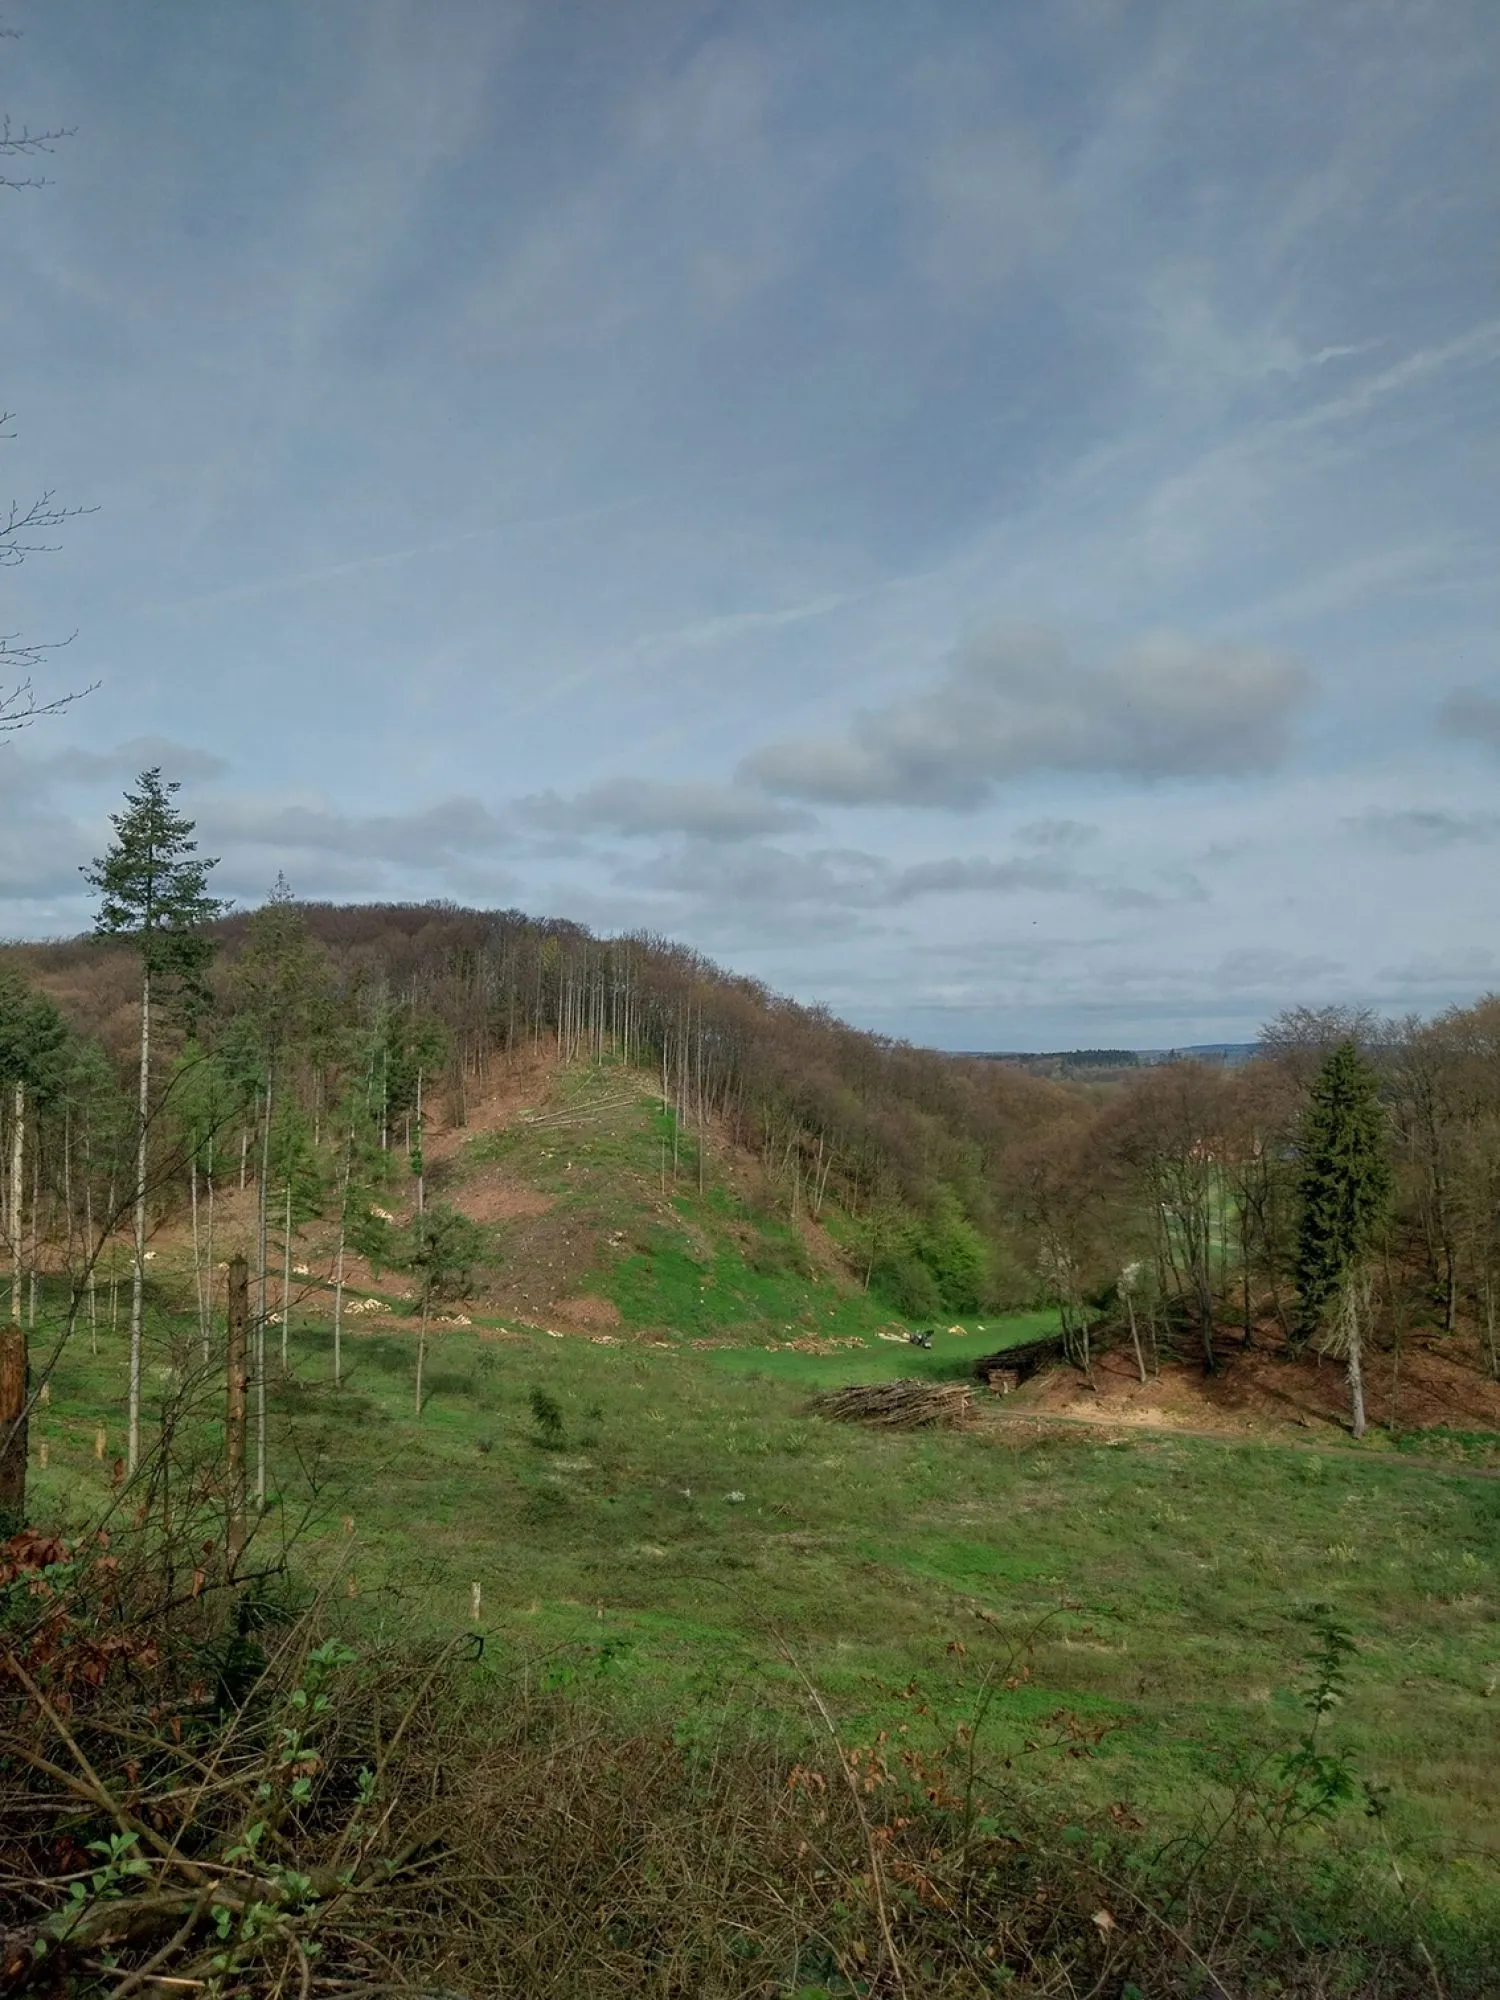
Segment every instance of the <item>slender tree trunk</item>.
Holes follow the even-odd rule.
[[[214,1137],[210,1132],[206,1168],[207,1215],[205,1258],[206,1271],[205,1286],[206,1301],[205,1314],[205,1359],[211,1359],[211,1346],[213,1327],[213,1300],[215,1277],[215,1210]]]
[[[87,1259],[87,1290],[90,1332],[90,1351],[92,1357],[97,1358],[98,1350],[97,1299],[97,1267],[99,1246],[95,1245],[93,1221],[91,1137],[86,1131],[85,1150],[85,1247]]]
[[[203,1362],[207,1364],[210,1359],[210,1352],[205,1295],[205,1279],[200,1242],[197,1157],[195,1149],[190,1165],[191,1242],[194,1267],[196,1300]]]
[[[134,1254],[131,1303],[128,1406],[127,1472],[132,1475],[138,1466],[140,1451],[140,1418],[145,1247],[150,1038],[151,1034],[151,982],[149,966],[143,970],[141,1031],[138,1080],[136,1172],[134,1214]]]
[[[226,1424],[227,1542],[230,1568],[233,1572],[244,1546],[246,1529],[246,1436],[247,1344],[249,1305],[248,1265],[243,1255],[237,1255],[230,1262],[227,1297],[227,1399]]]
[[[425,1153],[423,1145],[422,1109],[423,1103],[423,1071],[419,1066],[416,1084],[416,1140],[419,1170],[416,1179],[416,1209],[419,1216],[425,1212]]]
[[[17,1081],[14,1085],[8,1215],[12,1269],[10,1314],[13,1323],[19,1325],[22,1317],[22,1271],[23,1261],[22,1240],[23,1218],[22,1190],[24,1166],[25,1106],[25,1082]]]
[[[1125,1295],[1130,1334],[1140,1380],[1143,1385],[1147,1380],[1147,1372],[1140,1341],[1137,1319],[1132,1295],[1128,1290]]]
[[[1346,1283],[1343,1305],[1347,1346],[1347,1374],[1351,1403],[1351,1431],[1355,1440],[1364,1437],[1366,1426],[1362,1353],[1364,1306],[1368,1288],[1359,1276],[1351,1275]]]
[[[269,1301],[268,1282],[268,1225],[267,1202],[273,1086],[273,1073],[268,1070],[258,1207],[259,1302],[254,1338],[254,1368],[256,1388],[256,1441],[257,1455],[255,1497],[258,1511],[264,1511],[267,1501],[267,1472],[266,1337]]]
[[[429,1310],[429,1288],[424,1285],[416,1369],[415,1396],[415,1417],[420,1420],[423,1412],[423,1381]]]
[[[39,1205],[40,1149],[39,1132],[33,1142],[33,1164],[29,1269],[28,1326],[34,1330],[36,1322],[38,1282],[40,1209]]]
[[[333,1371],[335,1388],[341,1386],[341,1346],[344,1293],[345,1258],[348,1200],[352,1160],[353,1126],[351,1122],[347,1139],[341,1191],[339,1233],[336,1259],[333,1334]]]
[[[71,1105],[64,1104],[63,1169],[64,1188],[63,1192],[66,1246],[64,1267],[69,1273],[73,1269],[76,1235],[72,1172],[72,1150]]]
[[[293,1224],[293,1193],[289,1176],[286,1185],[284,1247],[284,1266],[281,1311],[281,1363],[284,1377],[289,1372],[289,1334]]]

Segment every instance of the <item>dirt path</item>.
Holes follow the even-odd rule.
[[[1151,1426],[1129,1421],[1112,1421],[1106,1417],[1083,1417],[1040,1412],[986,1410],[984,1422],[998,1426],[1051,1426],[1110,1434],[1110,1442],[1124,1442],[1135,1437],[1169,1440],[1186,1438],[1236,1448],[1276,1449],[1334,1458],[1346,1464],[1385,1464],[1415,1471],[1480,1480],[1500,1480],[1500,1469],[1464,1465],[1430,1456],[1389,1451],[1359,1450],[1349,1447],[1261,1435],[1240,1435],[1210,1428],[1165,1425]]]

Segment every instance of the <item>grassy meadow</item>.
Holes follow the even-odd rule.
[[[901,1325],[719,1160],[699,1179],[693,1142],[618,1073],[564,1072],[541,1113],[448,1151],[432,1183],[447,1198],[496,1171],[551,1198],[548,1211],[487,1224],[498,1268],[540,1264],[560,1288],[609,1302],[612,1331],[564,1330],[479,1304],[431,1334],[421,1418],[413,1410],[416,1328],[389,1273],[382,1326],[346,1319],[344,1384],[333,1386],[329,1295],[309,1280],[280,1365],[280,1328],[269,1329],[270,1503],[251,1544],[328,1587],[332,1612],[355,1634],[484,1637],[486,1656],[694,1744],[761,1735],[793,1746],[832,1727],[844,1744],[937,1748],[982,1715],[979,1758],[1066,1816],[1105,1809],[1163,1841],[1215,1812],[1238,1784],[1266,1784],[1307,1727],[1308,1662],[1330,1624],[1353,1639],[1347,1689],[1322,1726],[1321,1748],[1347,1757],[1357,1786],[1331,1837],[1389,1885],[1390,1850],[1449,1931],[1500,1913],[1499,1483],[1461,1460],[1142,1433],[1108,1443],[1083,1428],[1018,1426],[993,1409],[969,1432],[875,1432],[809,1415],[811,1391],[852,1382],[965,1375],[978,1355],[1050,1330],[1045,1312],[940,1325],[930,1352],[903,1345]],[[64,1348],[33,1426],[33,1519],[79,1525],[111,1505],[110,1462],[123,1447],[124,1332],[81,1328]],[[175,1455],[217,1479],[222,1450],[222,1367],[203,1362],[181,1272],[155,1267],[148,1332],[148,1403],[174,1410]],[[35,1354],[60,1303],[45,1290]]]
[[[332,1388],[328,1330],[310,1325],[292,1333],[290,1377],[272,1380],[273,1504],[258,1532],[269,1547],[296,1529],[298,1565],[328,1578],[350,1623],[447,1635],[470,1628],[474,1583],[489,1647],[532,1657],[543,1677],[671,1718],[677,1733],[808,1729],[808,1683],[818,1688],[845,1741],[939,1740],[973,1713],[996,1661],[1023,1675],[987,1712],[986,1756],[1010,1759],[1082,1804],[1113,1802],[1163,1829],[1191,1818],[1234,1768],[1286,1750],[1304,1725],[1296,1697],[1321,1622],[1344,1626],[1357,1646],[1348,1698],[1328,1730],[1363,1779],[1389,1789],[1388,1826],[1428,1888],[1458,1907],[1493,1890],[1500,1823],[1495,1757],[1500,1635],[1494,1620],[1500,1483],[1429,1464],[1151,1436],[1105,1446],[1071,1431],[1036,1439],[998,1421],[968,1433],[877,1434],[804,1414],[810,1385],[953,1365],[960,1336],[929,1354],[663,1349],[492,1327],[446,1331],[435,1340],[422,1419],[412,1414],[413,1337],[387,1332],[351,1335],[345,1386]],[[107,1498],[95,1429],[117,1426],[125,1367],[121,1341],[78,1337],[62,1357],[33,1438],[49,1447],[34,1487],[36,1518],[80,1520]],[[154,1326],[153,1386],[172,1394],[183,1381],[166,1354],[191,1355],[193,1328],[166,1317]],[[204,1398],[179,1431],[180,1448],[212,1460],[218,1441],[217,1385],[204,1380]],[[1343,1836],[1358,1843],[1366,1824],[1351,1813]]]

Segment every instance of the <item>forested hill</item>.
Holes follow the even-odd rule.
[[[654,936],[599,938],[572,924],[453,907],[298,904],[285,897],[218,923],[204,1006],[167,1005],[153,1050],[153,1090],[162,1091],[192,1034],[198,1081],[167,1097],[153,1143],[165,1150],[155,1185],[186,1200],[192,1149],[172,1121],[230,1117],[263,1150],[305,1148],[325,1179],[351,1120],[375,1120],[379,1145],[411,1145],[420,1092],[428,1121],[459,1127],[507,1052],[542,1043],[564,1061],[598,1059],[648,1077],[676,1124],[758,1157],[768,1198],[792,1218],[836,1211],[851,1273],[911,1316],[1034,1304],[1058,1305],[1072,1334],[1120,1322],[1123,1272],[1146,1311],[1214,1367],[1229,1327],[1295,1332],[1299,1161],[1309,1089],[1324,1052],[1348,1036],[1364,1045],[1376,1075],[1392,1197],[1383,1225],[1374,1312],[1385,1339],[1424,1323],[1471,1340],[1488,1373],[1497,1369],[1500,1209],[1487,1191],[1500,1185],[1500,998],[1420,1024],[1298,1009],[1269,1026],[1262,1059],[1234,1066],[1185,1059],[1141,1065],[1103,1081],[1044,1077],[995,1059],[953,1057],[862,1032]],[[99,1176],[104,1115],[88,1092],[133,1103],[140,964],[129,945],[83,939],[0,951],[14,1006],[32,985],[54,1002],[77,1047],[35,1102],[29,1202],[77,1203],[86,1143]],[[261,1130],[270,1070],[276,1071],[276,1132]]]
[[[1055,1085],[993,1064],[951,1058],[851,1028],[822,1009],[798,1005],[657,936],[596,937],[576,924],[446,906],[275,903],[211,926],[220,946],[208,976],[212,1003],[191,1024],[200,1043],[248,1076],[277,1040],[309,1115],[335,1108],[355,1071],[376,1073],[382,1122],[404,1133],[423,1068],[429,1110],[459,1126],[497,1057],[542,1039],[565,1057],[616,1060],[651,1075],[685,1129],[709,1123],[730,1143],[758,1155],[788,1210],[818,1212],[831,1201],[863,1224],[865,1272],[885,1273],[895,1297],[920,1314],[1035,1289],[1001,1247],[1003,1162],[1067,1114],[1068,1096]],[[138,962],[128,946],[90,939],[4,947],[3,961],[53,998],[75,1031],[102,1044],[122,1079],[129,1072],[138,1033]],[[188,1030],[179,1013],[174,1032],[180,1047]]]

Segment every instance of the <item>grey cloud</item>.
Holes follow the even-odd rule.
[[[1470,742],[1476,742],[1493,751],[1500,752],[1500,695],[1475,688],[1460,688],[1450,693],[1439,711],[1440,726],[1446,734]]]
[[[1290,745],[1290,721],[1308,693],[1307,675],[1297,664],[1269,651],[1161,634],[1143,641],[1113,665],[1097,667],[1070,653],[1056,636],[1041,630],[992,630],[961,649],[946,674],[920,692],[860,716],[843,738],[773,743],[745,760],[740,776],[777,794],[828,803],[973,808],[1008,781],[1044,771],[1091,773],[1148,781],[1177,777],[1238,776],[1267,771],[1282,761]]]
[[[33,793],[50,789],[54,785],[93,786],[105,781],[128,783],[146,769],[159,767],[168,781],[202,781],[217,778],[230,770],[227,761],[214,753],[161,736],[141,736],[103,752],[71,747],[48,753],[21,752],[8,745],[1,752],[7,792],[20,788]]]
[[[1488,845],[1500,837],[1500,815],[1489,813],[1457,814],[1440,809],[1374,809],[1345,822],[1353,831],[1404,854],[1422,854],[1462,845]]]
[[[1017,830],[1017,838],[1024,846],[1052,850],[1072,850],[1095,843],[1100,837],[1100,829],[1096,826],[1070,819],[1045,819],[1025,824]]]
[[[1272,947],[1250,947],[1228,952],[1208,974],[1208,983],[1225,993],[1238,993],[1247,989],[1270,989],[1280,994],[1320,987],[1331,976],[1341,974],[1346,969],[1341,962],[1317,955],[1300,955]]]
[[[1426,995],[1435,993],[1442,996],[1452,993],[1471,997],[1477,992],[1493,989],[1500,981],[1500,964],[1488,948],[1476,946],[1416,955],[1403,964],[1381,968],[1379,977],[1398,989]]]
[[[678,833],[713,842],[736,842],[771,833],[805,828],[814,822],[806,811],[781,805],[750,789],[702,782],[668,783],[622,777],[599,781],[569,799],[550,792],[520,801],[520,810],[541,827],[562,832],[598,829],[633,837]]]
[[[84,889],[77,869],[98,850],[99,840],[73,819],[46,805],[34,808],[29,804],[23,821],[7,816],[0,823],[0,898],[7,902],[34,902],[81,896]],[[10,926],[0,920],[0,929],[9,930]]]
[[[75,904],[82,913],[85,894],[78,870],[103,850],[110,833],[102,815],[140,771],[160,764],[168,779],[216,776],[227,768],[221,758],[163,737],[141,737],[102,752],[71,747],[39,752],[32,746],[0,745],[0,790],[10,810],[0,822],[0,898],[17,903]],[[85,793],[87,809],[75,813],[63,795],[77,791]]]
[[[794,904],[817,904],[831,907],[876,908],[887,902],[894,871],[882,858],[855,850],[830,849],[801,854],[761,842],[731,848],[695,842],[681,852],[656,859],[635,870],[622,871],[622,879],[717,902],[785,907]]]
[[[342,856],[423,869],[468,861],[475,855],[507,845],[510,837],[506,825],[477,800],[458,796],[421,810],[403,814],[356,815],[325,805],[312,806],[247,798],[215,800],[202,806],[199,825],[203,843],[230,848],[256,847],[308,856],[321,863],[327,856]]]
[[[880,856],[859,850],[831,848],[800,853],[765,842],[747,843],[734,848],[697,841],[682,849],[621,871],[617,879],[714,903],[783,910],[796,905],[831,910],[892,910],[939,897],[975,895],[1063,894],[1093,896],[1118,908],[1153,908],[1165,900],[1182,900],[1189,892],[1176,884],[1170,897],[1078,871],[1058,859],[1033,854],[1006,858],[947,857],[899,866]],[[1198,900],[1202,892],[1194,884],[1191,899]]]

